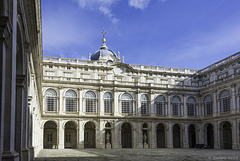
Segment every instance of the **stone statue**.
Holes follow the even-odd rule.
[[[110,135],[111,134],[107,133],[106,138],[106,142],[107,144],[110,143]]]

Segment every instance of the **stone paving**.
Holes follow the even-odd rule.
[[[41,150],[37,158],[35,158],[35,161],[240,161],[240,150],[225,150],[203,149],[45,149]]]

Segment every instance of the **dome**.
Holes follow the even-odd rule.
[[[114,53],[111,49],[110,51],[104,43],[103,46],[99,49],[101,50],[96,51],[93,55],[92,53],[91,60],[99,60],[100,57],[104,57],[110,55],[114,56],[114,57],[118,58],[118,57],[115,52]]]

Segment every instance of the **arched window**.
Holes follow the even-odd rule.
[[[220,110],[221,112],[225,112],[230,111],[230,92],[227,90],[223,90],[220,94]]]
[[[204,102],[204,115],[211,115],[213,112],[213,103],[212,96],[211,95],[207,95],[206,97],[205,95]]]
[[[196,99],[193,97],[189,97],[187,100],[187,104],[188,116],[196,116]]]
[[[172,115],[181,115],[181,99],[177,96],[173,96],[172,99]]]
[[[94,92],[90,91],[88,91],[87,93],[86,91],[85,98],[86,112],[90,112],[95,113],[96,111],[96,96]]]
[[[65,104],[65,108],[67,112],[77,112],[77,96],[76,92],[72,90],[68,90],[65,95],[66,99]]]
[[[47,91],[46,89],[45,96],[45,106],[47,111],[57,111],[57,95],[56,91],[52,89],[48,89]]]
[[[144,95],[141,95],[141,114],[144,115],[148,115],[148,102],[149,100],[147,95],[146,94],[142,94]]]
[[[158,95],[160,96],[157,96],[155,106],[156,104],[156,114],[159,115],[165,115],[165,100],[164,96],[160,95],[162,96]]]
[[[122,109],[122,113],[133,113],[133,101],[132,96],[128,93],[124,93],[121,97],[121,103]]]
[[[112,94],[110,92],[106,92],[104,95],[104,113],[112,113]]]

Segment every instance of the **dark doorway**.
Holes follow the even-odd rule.
[[[164,125],[160,123],[160,124],[157,125],[157,148],[165,148],[166,147],[165,140],[165,130]]]
[[[231,124],[229,122],[225,122],[220,126],[222,126],[221,129],[222,136],[221,139],[221,148],[226,149],[232,149],[232,135]]]
[[[125,123],[122,125],[121,132],[121,138],[122,148],[132,148],[132,134],[131,125],[129,123]]]
[[[56,149],[57,147],[57,127],[56,123],[52,121],[49,121],[45,123],[44,128],[44,149]]]
[[[181,139],[180,126],[177,124],[176,123],[173,127],[173,148],[181,148]]]
[[[207,129],[207,144],[208,148],[209,148],[213,149],[214,147],[214,132],[212,124],[208,124]]]
[[[88,122],[85,124],[84,135],[84,148],[96,148],[96,143],[95,139],[96,141],[95,127],[94,123],[90,122]]]
[[[70,121],[66,123],[65,126],[65,131],[64,146],[66,148],[76,148],[77,146],[77,128],[75,123]]]
[[[189,144],[189,148],[195,148],[196,144],[196,134],[194,125],[190,125],[188,130]]]

